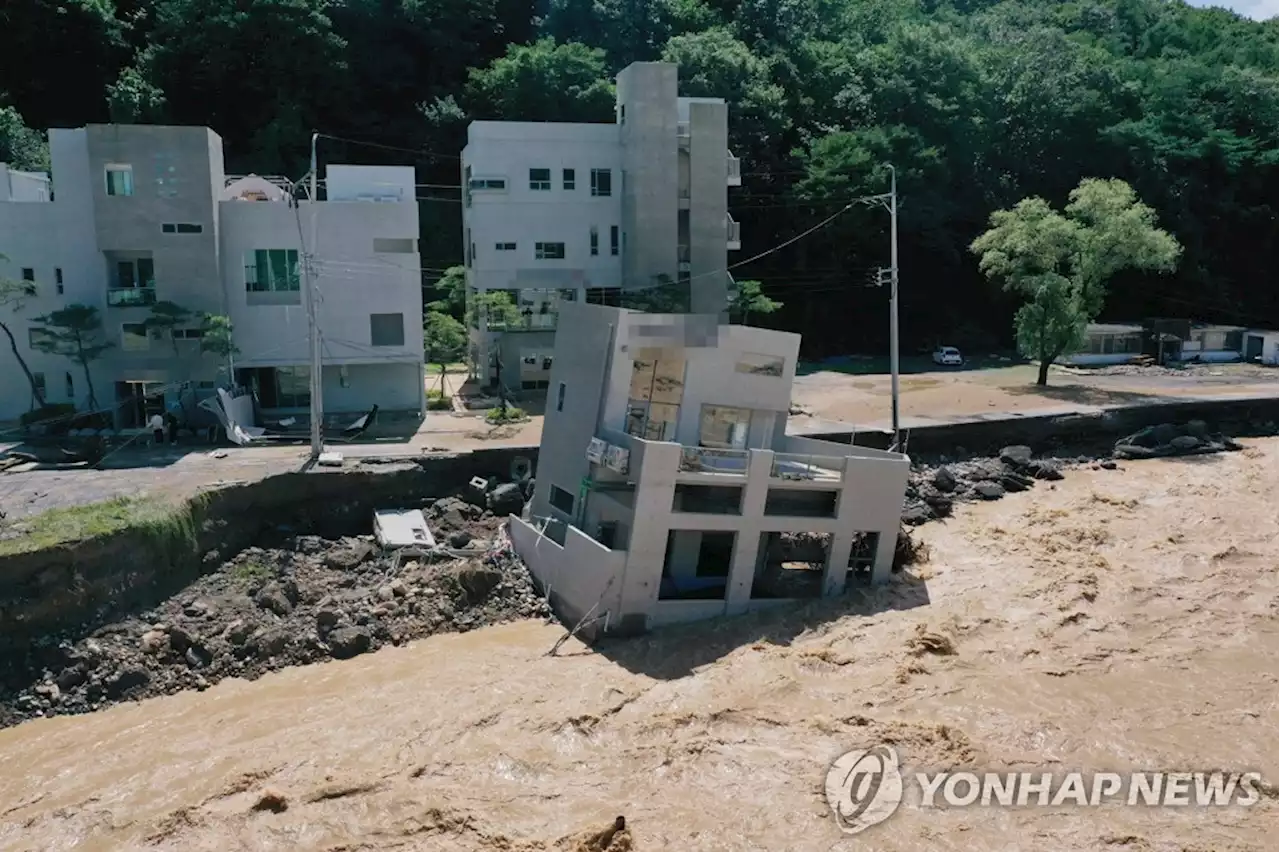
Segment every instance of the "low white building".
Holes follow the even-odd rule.
[[[728,149],[727,108],[722,99],[677,97],[677,66],[666,63],[634,63],[618,74],[615,122],[610,124],[477,121],[470,124],[461,164],[464,196],[463,225],[469,296],[498,291],[509,293],[520,315],[515,321],[472,313],[471,360],[486,382],[496,379],[499,354],[502,362],[502,383],[511,390],[540,391],[549,381],[550,354],[561,304],[577,301],[620,306],[626,293],[670,282],[688,291],[690,311],[706,313],[724,312],[732,285],[726,254],[741,247],[739,229],[728,213],[727,188],[741,184],[739,162]]]
[[[88,369],[99,408],[113,411],[118,428],[135,427],[162,406],[206,396],[217,385],[242,384],[254,390],[260,413],[307,415],[310,355],[300,259],[314,246],[318,322],[323,343],[323,403],[326,416],[363,412],[372,406],[419,415],[424,409],[418,223],[413,167],[328,166],[322,200],[293,205],[281,179],[226,177],[218,134],[203,127],[93,125],[49,131],[52,177],[0,170],[0,276],[33,281],[37,294],[3,316],[48,402],[85,407],[89,396],[85,371],[65,357],[43,353],[32,346],[33,318],[74,303],[96,307],[103,322],[99,339],[111,347]],[[14,418],[32,408],[32,391],[16,362],[0,366],[0,419]],[[229,364],[201,349],[203,315],[229,316],[239,352]],[[173,302],[191,315],[168,335],[147,323],[157,302]],[[0,348],[0,362],[13,358]]]
[[[739,613],[789,599],[839,595],[849,581],[884,582],[891,571],[909,467],[903,454],[785,434],[800,339],[798,334],[719,324],[717,315],[655,315],[596,305],[572,304],[562,307],[562,332],[557,335],[530,519],[512,519],[513,543],[567,620],[608,613],[609,630],[638,631],[666,623]]]

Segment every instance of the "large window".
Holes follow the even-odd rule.
[[[641,350],[636,353],[633,363],[626,418],[624,428],[627,433],[647,440],[670,441],[675,439],[684,386],[685,362],[680,355],[659,350]]]
[[[302,408],[310,406],[310,371],[308,366],[288,366],[274,368],[276,391],[276,406],[282,408]]]
[[[126,323],[122,325],[121,348],[124,351],[134,352],[145,351],[149,349],[149,340],[146,325],[141,323]]]
[[[535,258],[540,260],[553,259],[564,259],[566,255],[565,252],[565,244],[562,242],[535,242]]]
[[[602,169],[599,168],[591,170],[591,196],[604,197],[611,196],[612,192],[612,177],[610,169]]]
[[[699,445],[704,447],[741,450],[746,448],[751,415],[751,411],[747,409],[703,404],[699,427]]]
[[[246,266],[246,292],[296,292],[300,290],[300,279],[297,250],[280,249],[259,249],[250,254]]]
[[[404,317],[402,313],[370,314],[371,342],[372,346],[404,346]]]
[[[567,515],[573,515],[575,499],[572,493],[553,484],[550,489],[549,498],[549,504],[555,509]]]
[[[576,184],[575,169],[563,169],[563,189],[570,192],[576,188]]]
[[[551,169],[547,168],[531,168],[529,171],[529,184],[531,190],[540,191],[549,191],[551,188]]]
[[[595,226],[590,226],[590,238],[589,242],[590,246],[590,256],[597,256],[599,253],[599,237],[598,228]]]
[[[132,196],[134,192],[132,166],[125,164],[110,164],[105,166],[105,179],[106,195],[111,196]]]

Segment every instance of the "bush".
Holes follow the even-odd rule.
[[[427,396],[427,407],[429,411],[435,411],[452,410],[451,397],[444,395],[437,391],[433,392],[429,392]]]
[[[75,413],[75,405],[63,403],[51,403],[21,415],[20,422],[22,426],[29,426],[33,424],[56,419],[65,419],[69,420],[69,416]]]
[[[521,421],[526,419],[526,413],[521,409],[514,406],[508,405],[504,411],[501,407],[491,409],[486,413],[485,418],[488,423],[494,425]]]

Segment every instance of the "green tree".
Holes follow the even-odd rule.
[[[98,405],[89,365],[113,346],[104,339],[101,319],[96,307],[76,303],[33,319],[34,328],[40,333],[33,336],[33,343],[36,349],[46,353],[65,357],[82,367],[88,392],[87,406],[90,411],[97,411]]]
[[[467,353],[468,337],[466,327],[451,315],[433,310],[427,313],[424,323],[424,360],[429,364],[435,363],[439,366],[441,387],[443,390],[444,376],[448,364],[463,360]]]
[[[33,408],[42,408],[46,404],[43,393],[17,345],[15,336],[10,326],[9,314],[16,316],[24,307],[26,300],[37,295],[37,289],[34,281],[16,280],[0,277],[0,310],[5,312],[0,314],[0,329],[7,338],[13,355],[28,381],[32,393]],[[0,255],[0,261],[8,260],[4,255]]]
[[[222,359],[225,363],[229,382],[234,383],[234,370],[233,359],[240,351],[234,341],[233,326],[229,317],[223,315],[203,314],[201,328],[202,334],[200,347],[202,352],[212,354]]]
[[[1082,345],[1087,325],[1101,312],[1106,296],[1106,285],[1111,276],[1123,269],[1173,270],[1181,250],[1175,238],[1157,227],[1154,211],[1140,202],[1124,181],[1087,179],[1072,191],[1064,216],[1039,197],[1025,199],[1009,210],[996,211],[990,218],[990,229],[975,240],[971,249],[979,258],[979,268],[989,278],[1003,282],[1004,289],[1026,299],[1015,315],[1016,340],[1021,353],[1039,361],[1038,385],[1046,385],[1049,367],[1056,358]]]
[[[181,327],[189,323],[193,317],[193,312],[171,301],[159,301],[153,305],[149,316],[144,322],[147,331],[158,330],[162,336],[170,340],[175,357],[180,355],[177,340],[173,333],[176,328]]]
[[[777,311],[783,306],[782,302],[770,298],[763,293],[761,282],[754,280],[744,280],[737,283],[737,290],[730,300],[729,307],[730,318],[739,318],[743,325],[748,325],[751,313],[768,315]]]
[[[518,121],[606,122],[612,120],[615,101],[613,87],[609,79],[603,51],[575,43],[557,44],[552,38],[543,38],[531,45],[511,45],[506,54],[485,67],[471,69],[466,87],[467,99],[473,118]]]
[[[48,146],[43,134],[28,127],[15,108],[6,106],[0,106],[0,162],[6,163],[16,170],[29,171],[48,171],[50,163]]]
[[[466,316],[467,288],[466,281],[466,270],[464,266],[458,265],[448,268],[433,286],[435,293],[443,298],[426,303],[427,310],[447,314],[462,322]]]
[[[498,290],[469,294],[467,304],[467,324],[474,328],[478,328],[480,318],[486,318],[490,326],[509,326],[521,322],[521,314],[510,293],[506,291]]]

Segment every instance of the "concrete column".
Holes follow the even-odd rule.
[[[623,577],[620,606],[623,615],[649,614],[657,601],[668,536],[680,453],[680,445],[665,443],[646,443],[638,480],[635,500],[634,521],[627,564]]]
[[[874,584],[880,584],[888,582],[892,569],[892,565],[896,547],[898,529],[896,526],[888,530],[879,530],[880,535],[873,568],[872,579]]]
[[[747,486],[744,490],[742,508],[743,522],[736,538],[726,597],[726,614],[739,614],[747,611],[759,555],[760,535],[760,521],[763,517],[774,453],[769,450],[750,450],[749,454]]]
[[[845,465],[844,482],[838,506],[839,528],[850,532],[878,532],[880,536],[873,567],[873,583],[886,582],[890,575],[909,468],[907,460],[848,457]]]

